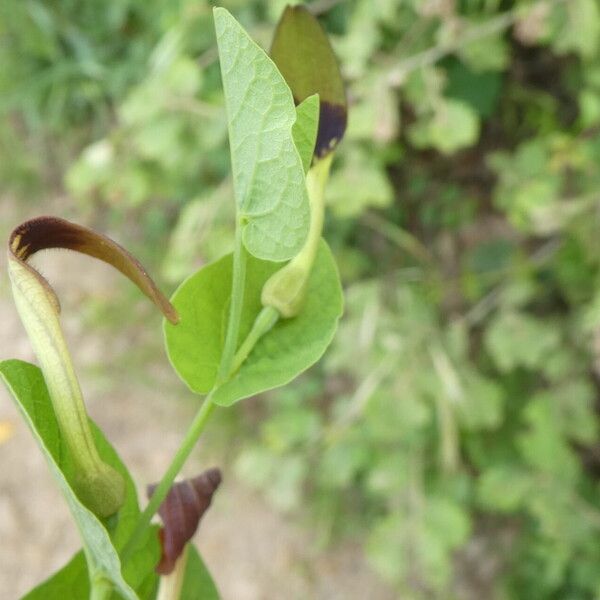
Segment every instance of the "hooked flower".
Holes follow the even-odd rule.
[[[117,512],[124,502],[125,482],[121,474],[102,460],[96,447],[80,387],[60,324],[60,303],[54,291],[46,279],[28,263],[29,258],[38,251],[53,248],[62,248],[78,251],[110,264],[134,282],[159,308],[170,322],[176,323],[178,319],[176,311],[158,289],[139,262],[123,248],[110,239],[87,228],[56,217],[39,217],[19,225],[10,235],[8,251],[8,269],[16,307],[40,364],[62,437],[74,464],[73,486],[81,501],[97,516],[107,517]]]

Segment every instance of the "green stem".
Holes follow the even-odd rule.
[[[307,263],[310,271],[314,262],[317,252],[322,233],[325,211],[324,194],[325,186],[327,182],[333,157],[333,152],[327,156],[319,160],[308,172],[306,178],[306,183],[310,206],[311,214],[311,222],[308,237],[302,250],[299,255],[301,260]]]
[[[109,600],[112,594],[113,588],[112,584],[104,578],[97,578],[92,581],[92,587],[90,593],[90,600]]]
[[[251,330],[239,348],[235,355],[232,368],[230,375],[235,374],[247,358],[254,347],[261,337],[271,330],[280,318],[279,312],[274,307],[264,307],[255,320]]]
[[[242,226],[238,221],[236,229],[236,240],[233,259],[232,290],[228,325],[226,335],[223,351],[216,380],[215,387],[222,385],[229,377],[232,370],[239,334],[239,330],[244,299],[244,293],[246,273],[247,253],[243,246],[242,237]]]
[[[181,444],[170,465],[156,488],[148,504],[138,519],[135,529],[125,546],[122,553],[122,560],[124,564],[130,557],[150,523],[152,518],[162,503],[169,491],[175,479],[194,447],[216,405],[211,401],[212,392],[206,398],[193,420]]]
[[[308,281],[318,251],[322,233],[325,209],[324,202],[324,189],[329,173],[332,158],[332,153],[316,163],[308,172],[306,178],[306,183],[310,207],[311,220],[308,235],[303,247],[293,259],[269,278],[264,284],[261,295],[262,306],[270,306],[277,310],[283,318],[291,318],[297,316],[303,307],[308,286]]]
[[[133,533],[123,549],[121,561],[126,562],[130,557],[150,523],[152,518],[157,511],[167,495],[175,479],[192,451],[216,405],[212,401],[212,396],[215,390],[229,378],[232,371],[239,332],[244,295],[247,255],[243,245],[241,234],[242,228],[239,222],[236,228],[236,242],[233,261],[232,288],[230,312],[224,347],[214,388],[206,398],[191,424],[180,447],[167,470],[161,479],[148,504],[140,516]]]

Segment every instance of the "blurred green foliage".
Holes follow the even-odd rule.
[[[351,105],[349,131],[336,159],[328,195],[327,235],[337,256],[347,291],[346,315],[327,359],[296,385],[261,399],[260,409],[237,422],[237,471],[282,510],[305,510],[324,544],[348,535],[363,544],[367,560],[406,598],[592,599],[600,597],[600,438],[598,433],[600,346],[600,5],[599,0],[316,0],[313,4],[333,39],[347,80]],[[6,0],[0,6],[0,175],[5,186],[22,192],[60,178],[80,207],[139,219],[167,281],[176,284],[198,264],[221,256],[233,222],[228,152],[210,4],[202,0],[148,1]],[[265,47],[285,1],[223,1]]]

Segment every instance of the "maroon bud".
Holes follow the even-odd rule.
[[[157,573],[164,575],[171,573],[177,560],[183,551],[187,543],[194,535],[198,527],[200,520],[210,505],[214,493],[221,482],[221,471],[217,468],[212,468],[194,478],[185,480],[174,484],[161,505],[158,512],[163,522],[164,526],[159,533],[162,549],[161,559],[156,569]],[[149,485],[148,490],[148,496],[151,497],[157,485]]]

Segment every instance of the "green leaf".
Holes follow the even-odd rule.
[[[458,60],[450,60],[446,69],[448,81],[445,91],[447,97],[462,101],[474,109],[481,118],[488,118],[495,114],[502,90],[502,75],[497,72],[486,71],[482,72],[471,69]],[[488,55],[494,56],[489,50]]]
[[[282,261],[292,258],[303,246],[309,227],[309,206],[302,163],[292,136],[292,127],[297,117],[291,92],[276,67],[262,49],[255,44],[244,30],[225,9],[215,8],[214,16],[228,119],[232,169],[238,214],[243,226],[243,243],[252,255],[265,260]]]
[[[479,135],[480,122],[474,109],[468,104],[462,101],[451,98],[439,98],[435,103],[432,111],[426,113],[410,126],[408,133],[411,143],[418,148],[426,148],[431,147],[435,148],[444,154],[450,154],[458,150],[469,146],[476,142]]]
[[[563,419],[557,412],[552,394],[542,392],[538,394],[529,402],[524,411],[524,418],[528,429],[518,435],[517,444],[525,462],[533,467],[541,474],[549,474],[553,475],[566,484],[576,481],[580,473],[580,464],[578,457],[561,430]]]
[[[561,341],[561,333],[554,323],[547,320],[537,319],[526,313],[514,312],[502,312],[493,319],[485,333],[484,342],[486,347],[500,371],[506,372],[519,367],[533,369],[542,368],[559,349]]]
[[[80,549],[66,565],[42,583],[37,586],[23,597],[22,600],[56,600],[88,598],[90,591],[89,576],[84,551]],[[139,562],[139,556],[134,568],[140,580],[140,585],[134,587],[140,599],[147,600],[153,600],[157,585],[158,577],[153,568],[157,561],[158,547],[156,535],[153,536],[155,550],[152,554],[152,561],[143,567]],[[131,561],[128,565],[133,565],[134,561]]]
[[[220,596],[213,580],[207,568],[195,547],[191,543],[188,552],[188,557],[186,571],[183,586],[179,600],[219,600]]]
[[[344,160],[341,166],[334,172],[329,181],[325,194],[327,206],[340,218],[356,218],[369,208],[384,208],[392,204],[394,199],[394,191],[383,165],[373,157],[373,153],[357,148],[345,153]]]
[[[488,35],[471,41],[461,46],[458,50],[458,55],[467,66],[474,71],[480,73],[498,72],[506,69],[510,62],[510,58],[511,47],[502,33],[494,35]]]
[[[428,576],[428,582],[437,587],[446,587],[452,574],[450,559],[453,551],[466,542],[470,529],[469,516],[461,505],[444,496],[428,495],[424,500],[427,506],[413,515],[400,512],[391,512],[372,526],[366,548],[367,558],[382,575],[392,581],[407,577],[412,564],[418,564]],[[409,520],[413,527],[406,526]]]
[[[337,60],[327,36],[317,19],[303,6],[288,6],[283,13],[275,32],[270,54],[291,90],[297,104],[318,92],[320,99],[320,110],[319,127],[315,151],[317,157],[322,157],[330,153],[343,137],[347,122],[347,104],[344,86]]]
[[[286,384],[320,358],[333,338],[342,309],[342,293],[336,266],[328,246],[322,241],[309,281],[305,307],[297,317],[279,321],[272,330],[259,341],[238,372],[214,394],[213,399],[217,404],[230,405],[243,398]],[[170,360],[180,377],[195,393],[208,393],[214,384],[222,350],[227,321],[231,287],[232,259],[230,255],[203,268],[185,281],[175,293],[172,300],[180,316],[180,323],[175,327],[165,322],[166,345]],[[261,291],[264,283],[279,265],[250,258],[247,269],[244,307],[240,329],[240,340],[244,340],[261,308]]]
[[[87,568],[85,558],[83,551],[79,551],[66,565],[47,580],[23,596],[22,600],[63,600],[67,598],[88,598],[90,591]]]
[[[120,547],[129,536],[135,524],[139,511],[135,486],[117,455],[96,426],[91,422],[93,436],[101,458],[122,474],[126,482],[126,491],[124,504],[116,516],[111,518],[116,525],[111,537],[104,523],[81,503],[71,485],[75,475],[73,460],[61,438],[57,421],[42,374],[38,367],[19,360],[7,360],[0,363],[0,375],[12,394],[18,407],[46,458],[52,473],[60,487],[79,530],[86,552],[90,578],[104,578],[112,582],[122,597],[131,600],[139,598],[133,590],[142,585],[158,561],[159,549],[155,533],[150,530],[125,570],[125,578],[121,573],[121,566],[116,547]],[[60,590],[71,581],[73,585],[81,585],[79,576],[74,576],[78,562],[75,557],[61,572],[31,593],[35,594],[39,590]],[[87,596],[60,596],[57,591],[56,598]],[[30,597],[49,598],[53,596],[43,595]]]
[[[305,173],[307,172],[311,164],[316,141],[319,119],[319,97],[317,93],[303,100],[296,110],[297,114],[297,118],[292,130],[295,145],[300,155]]]
[[[574,51],[583,57],[593,59],[598,49],[600,34],[600,9],[596,0],[572,0],[557,9],[561,11],[566,11],[566,15],[561,15],[561,26],[558,32],[554,43],[557,50],[562,53]]]
[[[477,495],[479,503],[485,508],[500,512],[510,512],[518,510],[526,501],[531,494],[536,485],[535,480],[525,469],[506,464],[497,464],[484,472],[477,481]]]

